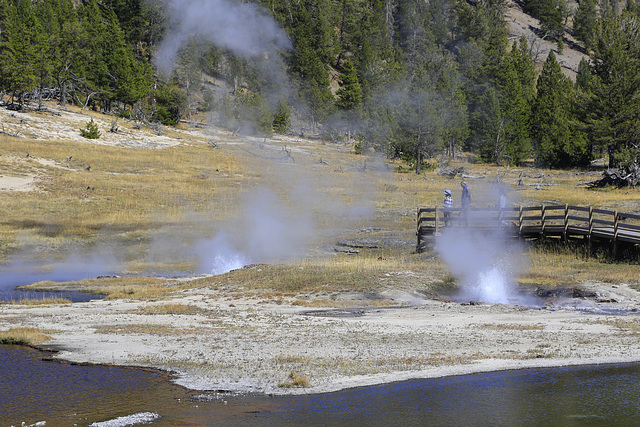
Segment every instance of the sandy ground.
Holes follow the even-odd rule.
[[[44,111],[18,112],[0,108],[0,131],[8,135],[39,140],[86,141],[97,144],[135,148],[160,148],[172,146],[181,143],[176,138],[172,138],[162,131],[162,126],[157,132],[145,126],[134,129],[125,127],[123,119],[118,121],[113,116],[98,114],[91,114],[87,111],[76,109],[61,108],[52,104],[46,104]],[[80,129],[85,127],[92,118],[100,131],[100,139],[88,140],[81,135]],[[117,131],[111,132],[114,122],[117,126]]]
[[[54,339],[48,347],[61,350],[53,357],[67,361],[154,367],[175,372],[177,383],[196,390],[225,390],[279,394],[328,392],[345,388],[401,380],[520,368],[640,361],[640,341],[637,334],[640,294],[625,285],[607,286],[594,284],[589,287],[598,296],[592,299],[572,298],[551,301],[537,307],[509,305],[467,304],[437,300],[418,300],[415,295],[389,291],[385,296],[399,302],[412,300],[415,304],[404,307],[310,312],[285,300],[282,304],[265,303],[259,299],[236,299],[223,291],[203,288],[184,291],[171,301],[144,303],[124,300],[112,301],[99,300],[63,306],[26,306],[0,305],[0,330],[27,325],[48,330]],[[194,314],[178,315],[143,314],[141,306],[182,303],[199,309]],[[291,372],[307,380],[308,387],[291,387]]]

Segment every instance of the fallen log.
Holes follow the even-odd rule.
[[[462,175],[464,172],[464,167],[453,168],[449,168],[443,167],[438,170],[438,174],[442,176],[446,176],[450,178],[451,179],[455,178],[458,174]]]
[[[635,163],[625,169],[611,169],[604,171],[601,178],[594,181],[582,183],[581,185],[585,185],[589,188],[602,188],[608,186],[613,186],[619,188],[626,187],[630,187],[634,188],[640,184],[640,167]]]

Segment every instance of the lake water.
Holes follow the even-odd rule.
[[[41,281],[70,281],[86,279],[93,277],[84,272],[63,271],[44,273],[33,271],[22,271],[0,270],[0,302],[6,302],[19,301],[23,299],[37,299],[62,298],[70,300],[72,302],[85,302],[94,299],[104,298],[104,296],[80,292],[64,291],[58,292],[46,291],[20,290],[15,288],[32,284]]]
[[[104,295],[99,295],[81,292],[63,291],[59,292],[45,291],[35,291],[31,290],[27,291],[15,289],[0,291],[0,302],[18,302],[25,299],[38,300],[60,298],[68,300],[72,302],[84,302],[104,298]]]
[[[167,375],[154,371],[118,367],[73,365],[42,361],[48,354],[27,348],[14,346],[0,346],[0,426],[47,421],[46,426],[81,426],[135,414],[153,414],[157,419],[150,425],[167,426],[216,426],[229,425],[262,426],[426,425],[431,426],[587,426],[640,425],[640,364],[601,365],[507,371],[433,379],[408,381],[353,389],[326,394],[280,397],[258,396],[233,396],[223,393],[194,393],[172,384]]]

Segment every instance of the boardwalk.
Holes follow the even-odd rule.
[[[469,221],[465,221],[461,208],[454,208],[449,219],[445,217],[443,208],[417,208],[417,251],[423,250],[427,239],[432,236],[438,236],[446,227],[467,228],[483,232],[500,232],[506,237],[529,239],[536,239],[548,237],[560,238],[566,242],[570,239],[581,239],[591,245],[594,240],[610,242],[613,246],[615,256],[620,243],[628,245],[640,245],[640,215],[590,207],[563,205],[541,206],[531,207],[511,207],[500,210],[496,208],[470,208]]]

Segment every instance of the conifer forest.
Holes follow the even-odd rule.
[[[203,116],[216,125],[247,134],[300,133],[337,141],[353,141],[356,150],[403,158],[419,173],[439,160],[465,151],[479,161],[510,165],[532,164],[549,168],[581,167],[604,157],[610,167],[628,171],[638,170],[640,153],[640,0],[580,0],[579,4],[565,0],[525,0],[517,6],[536,21],[538,37],[554,44],[546,58],[535,57],[531,38],[509,36],[505,20],[506,0],[6,0],[0,0],[0,92],[3,108],[42,109],[45,101],[76,105],[147,123],[173,126]],[[559,63],[556,55],[570,48],[584,55],[577,69],[568,76]]]

